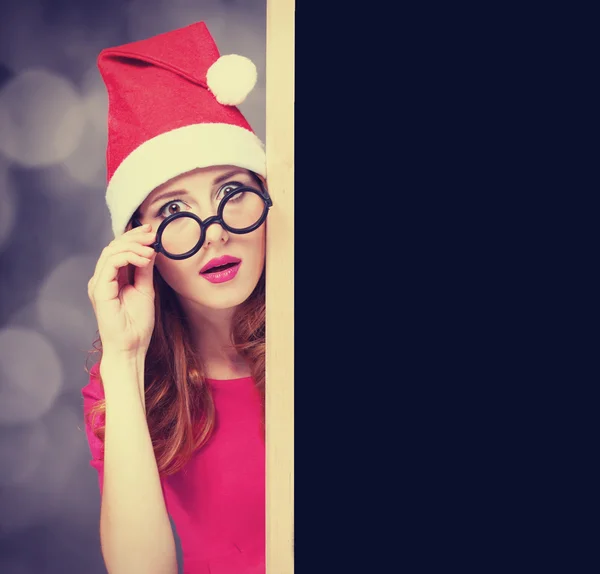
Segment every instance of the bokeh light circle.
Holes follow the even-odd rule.
[[[52,406],[61,389],[63,381],[63,369],[58,355],[48,339],[37,331],[19,328],[7,328],[0,331],[0,424],[17,424],[31,422],[45,414]]]
[[[75,352],[89,349],[96,336],[97,324],[93,310],[87,294],[87,285],[94,272],[97,257],[78,255],[66,259],[59,264],[55,268],[46,278],[40,290],[37,305],[39,322],[47,333]]]
[[[9,81],[0,92],[0,151],[14,161],[25,167],[40,167],[47,166],[66,160],[76,149],[84,131],[86,120],[84,105],[76,89],[70,81],[45,69],[34,68],[26,70]]]

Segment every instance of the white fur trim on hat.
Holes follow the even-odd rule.
[[[123,233],[132,215],[154,189],[173,178],[197,168],[222,165],[231,165],[252,171],[264,177],[266,176],[266,159],[264,146],[260,139],[251,131],[231,124],[217,123],[188,125],[162,134],[146,141],[132,152],[119,166],[114,173],[107,187],[106,202],[111,216],[113,233],[115,237]]]
[[[242,103],[254,87],[257,80],[257,69],[253,62],[247,58],[236,54],[220,56],[210,67],[207,72],[206,77],[207,86],[214,95],[218,102],[224,105],[236,106]]]

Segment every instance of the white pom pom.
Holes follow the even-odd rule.
[[[255,85],[257,80],[257,72],[256,67],[252,61],[245,57],[234,54],[219,57],[211,66],[206,74],[207,85],[216,98],[218,102],[224,105],[236,106],[242,103]]]

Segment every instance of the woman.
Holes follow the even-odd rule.
[[[249,60],[235,55],[221,57],[205,25],[200,23],[138,42],[102,51],[97,62],[109,95],[108,185],[106,195],[115,239],[102,251],[87,290],[97,319],[101,357],[89,371],[90,379],[83,391],[86,429],[101,492],[100,532],[103,557],[110,574],[177,573],[176,549],[168,515],[173,519],[182,545],[185,574],[263,574],[265,570],[264,329],[265,222],[271,202],[266,188],[264,147],[236,107],[256,83],[256,68]]]

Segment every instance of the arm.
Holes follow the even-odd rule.
[[[110,574],[128,574],[140,572],[146,574],[177,574],[176,547],[163,495],[156,461],[146,420],[143,390],[144,357],[129,359],[117,356],[104,356],[100,368],[106,401],[104,456],[104,466],[100,526],[100,534],[103,557]]]

